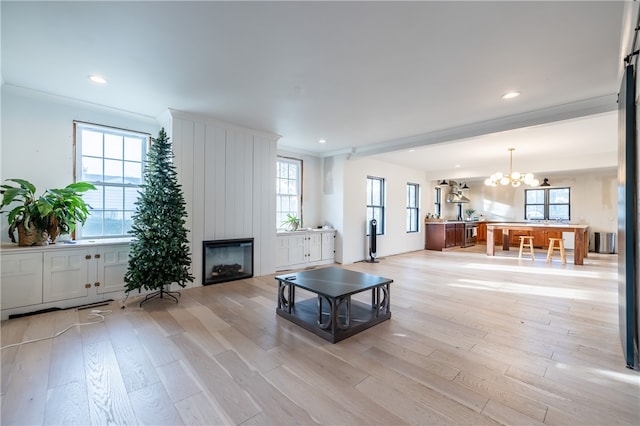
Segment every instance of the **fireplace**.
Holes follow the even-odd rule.
[[[203,241],[203,285],[214,284],[253,277],[253,238],[247,238],[245,239],[236,239],[207,241]]]

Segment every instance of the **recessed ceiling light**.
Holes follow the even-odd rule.
[[[462,166],[460,164],[456,164],[455,167],[455,168],[459,168]]]
[[[502,95],[502,99],[511,99],[520,96],[520,92],[516,91],[511,91]]]
[[[99,84],[105,84],[107,83],[106,79],[98,75],[90,75],[89,78],[92,81]]]
[[[321,144],[325,144],[326,142],[326,140],[324,139],[320,139],[319,142]]]

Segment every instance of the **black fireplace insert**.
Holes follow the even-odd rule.
[[[208,285],[248,278],[253,277],[253,238],[247,238],[243,239],[234,239],[203,241],[203,285]]]

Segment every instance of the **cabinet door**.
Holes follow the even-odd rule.
[[[335,260],[335,232],[323,232],[322,235],[322,260]]]
[[[41,304],[43,295],[42,290],[42,280],[43,274],[42,253],[29,253],[27,254],[2,254],[1,259],[1,305],[2,309],[7,309],[37,304]]]
[[[455,224],[447,224],[449,225],[445,225],[445,247],[452,247],[456,245],[456,229]]]
[[[304,263],[306,262],[306,233],[300,231],[300,234],[295,234],[289,237],[290,238],[289,247],[289,260],[288,265],[294,265]]]
[[[548,246],[548,242],[546,236],[546,231],[542,230],[535,230],[530,232],[533,237],[533,243],[534,247],[541,248],[546,247]]]
[[[43,253],[43,263],[44,267],[42,285],[44,302],[50,302],[83,297],[88,297],[88,290],[91,286],[88,277],[88,270],[91,259],[91,255],[85,249],[71,250],[57,250]]]
[[[118,245],[103,247],[93,255],[96,266],[96,279],[93,284],[99,294],[124,290],[124,277],[128,267],[129,245]]]
[[[308,262],[314,262],[322,260],[322,234],[317,232],[312,232],[308,234],[307,239],[308,244],[307,259]]]
[[[486,243],[487,231],[486,224],[484,223],[478,223],[477,230],[477,243]]]
[[[517,230],[511,230],[509,235],[510,239],[510,246],[520,247],[520,236],[529,236],[531,232],[527,231]]]
[[[464,234],[465,230],[464,228],[464,224],[456,224],[455,239],[455,246],[462,246],[464,243]]]
[[[276,263],[276,267],[279,268],[286,267],[289,262],[289,246],[291,240],[289,236],[284,235],[280,235],[276,237],[277,242]]]

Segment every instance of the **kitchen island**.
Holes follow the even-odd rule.
[[[492,223],[487,225],[487,256],[495,256],[495,242],[494,235],[495,231],[502,231],[503,250],[508,251],[510,243],[509,231],[536,231],[565,232],[570,232],[574,233],[574,265],[584,265],[584,258],[588,257],[588,235],[589,225],[575,225],[559,223],[548,224],[538,223]]]

